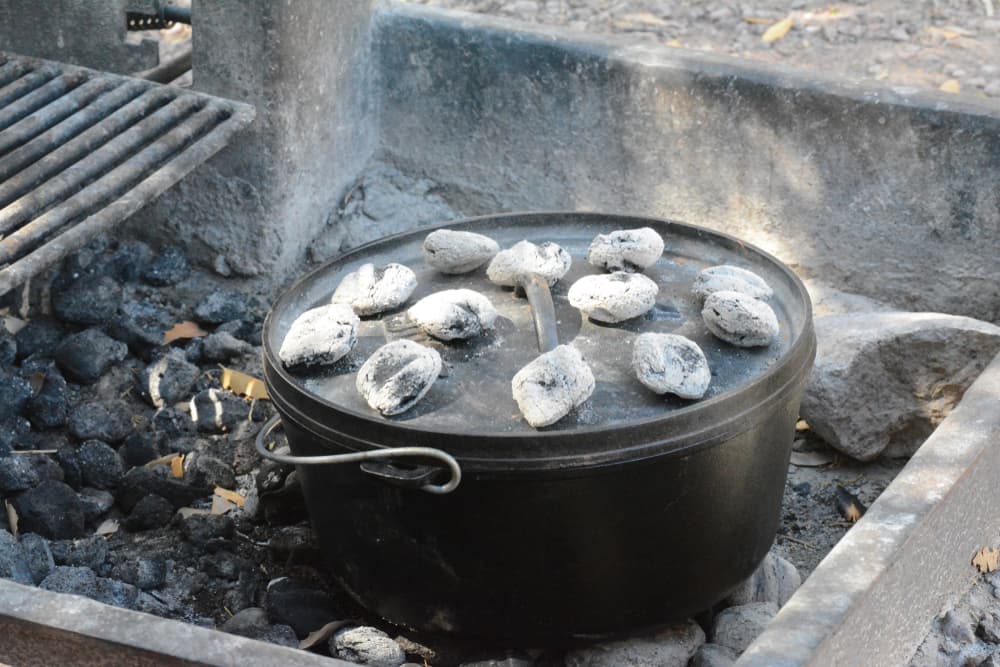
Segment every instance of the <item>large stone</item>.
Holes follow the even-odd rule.
[[[67,427],[70,433],[80,441],[94,439],[112,443],[119,442],[126,438],[134,429],[132,418],[132,412],[127,403],[121,400],[113,399],[84,402],[78,405],[70,411]]]
[[[116,313],[122,299],[122,289],[112,278],[105,276],[85,276],[74,282],[66,288],[54,294],[52,298],[52,305],[55,315],[65,322],[87,325],[103,324],[109,321]]]
[[[20,530],[27,532],[34,532],[50,539],[62,539],[83,537],[85,533],[85,514],[83,506],[73,489],[61,482],[46,480],[36,487],[21,494],[14,499],[13,504],[19,516]]]
[[[712,643],[705,643],[698,650],[688,665],[688,667],[731,667],[738,657],[737,653],[731,649],[727,647]]]
[[[793,564],[770,551],[756,571],[735,590],[729,596],[725,601],[726,606],[737,606],[755,602],[772,602],[781,607],[789,600],[801,583],[801,577]]]
[[[28,381],[0,367],[0,421],[20,415],[24,410],[32,394],[31,386]]]
[[[141,395],[155,407],[159,408],[168,407],[190,398],[192,390],[200,374],[200,369],[186,359],[183,352],[178,350],[170,350],[147,365],[141,374],[138,382]]]
[[[35,583],[34,579],[23,549],[16,539],[6,530],[0,529],[0,578],[7,579],[20,583],[30,585]]]
[[[748,604],[731,607],[722,611],[715,619],[710,635],[712,642],[729,648],[739,654],[743,652],[763,631],[777,613],[778,607],[774,602],[754,602]]]
[[[857,459],[870,460],[885,452],[891,455],[910,455],[960,400],[966,389],[1000,350],[1000,327],[970,318],[932,313],[880,312],[817,318],[816,325],[818,348],[813,370],[806,387],[800,411],[814,432],[835,448]]]
[[[400,667],[406,660],[404,651],[394,640],[381,630],[373,627],[363,626],[343,629],[335,633],[329,641],[330,653],[338,658],[370,667]]]
[[[112,339],[97,329],[88,329],[64,339],[55,351],[55,357],[61,368],[70,378],[83,383],[93,383],[114,364],[123,361],[128,353],[128,347],[123,343]]]
[[[575,650],[567,654],[565,661],[566,667],[618,667],[622,665],[633,667],[685,667],[701,645],[705,642],[705,635],[700,626],[691,619],[651,635],[601,644]]]

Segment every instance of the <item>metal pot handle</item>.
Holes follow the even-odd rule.
[[[280,423],[280,415],[275,415],[259,431],[255,440],[257,452],[263,457],[279,463],[294,465],[314,465],[356,463],[378,459],[389,459],[407,457],[418,457],[435,459],[445,464],[450,471],[451,477],[446,484],[424,484],[417,488],[429,493],[438,494],[448,494],[460,485],[462,474],[460,466],[456,459],[449,454],[439,449],[424,447],[401,447],[369,450],[347,454],[325,455],[304,457],[274,453],[267,449],[265,440]]]
[[[552,295],[547,281],[537,274],[532,273],[521,278],[520,286],[524,291],[531,308],[539,350],[542,353],[548,352],[554,349],[559,345],[557,323]]]

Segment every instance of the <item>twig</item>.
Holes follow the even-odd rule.
[[[11,453],[15,455],[26,455],[49,454],[57,454],[59,450],[53,449],[43,449],[41,450],[13,450]]]
[[[796,538],[787,535],[779,534],[778,537],[782,538],[801,545],[811,549],[817,549],[817,547],[812,543]]]

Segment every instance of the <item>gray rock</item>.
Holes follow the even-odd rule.
[[[500,249],[497,242],[486,236],[470,232],[443,229],[432,232],[425,238],[422,248],[424,258],[430,266],[445,274],[463,274],[474,270],[484,264],[497,254]]]
[[[625,665],[632,667],[685,667],[701,645],[705,642],[705,635],[699,625],[693,621],[689,620],[683,623],[672,626],[653,635],[626,639],[574,650],[566,655],[565,661],[566,667],[618,667]]]
[[[42,537],[33,533],[21,534],[20,541],[20,546],[26,564],[31,574],[34,583],[38,584],[50,573],[55,566],[54,559],[48,545],[48,541]]]
[[[104,537],[95,535],[90,537],[74,540],[54,540],[49,544],[52,556],[56,565],[87,567],[95,570],[106,561],[108,554],[108,546]]]
[[[116,495],[119,506],[126,512],[131,512],[140,500],[150,494],[161,496],[171,503],[175,509],[187,506],[200,499],[212,495],[212,487],[188,484],[182,481],[163,476],[150,469],[140,467],[131,469],[124,477],[117,491]]]
[[[145,368],[140,376],[139,385],[141,395],[155,407],[161,408],[170,406],[190,398],[192,390],[200,374],[200,369],[186,359],[184,353],[179,350],[172,350],[153,361]]]
[[[190,467],[189,471],[194,477],[198,484],[213,487],[217,486],[227,489],[234,489],[236,485],[236,477],[232,466],[217,458],[203,454],[193,455],[193,462]]]
[[[83,537],[85,533],[85,517],[83,507],[73,489],[61,482],[46,479],[34,488],[20,494],[13,499],[13,505],[18,514],[20,529],[25,532],[33,532],[50,539],[63,539]]]
[[[511,247],[501,251],[494,257],[487,268],[487,275],[490,281],[498,285],[518,287],[528,275],[537,274],[551,286],[560,280],[570,268],[572,260],[568,252],[556,244],[547,242],[538,245],[523,239]]]
[[[358,316],[374,315],[397,308],[407,301],[417,286],[416,276],[411,269],[400,264],[392,263],[378,269],[371,262],[363,265],[357,270],[345,276],[336,289],[331,299],[331,304],[345,304],[350,306]]]
[[[126,609],[132,609],[136,606],[139,590],[133,585],[113,579],[102,577],[96,578],[96,589],[94,598],[102,603]]]
[[[127,437],[119,450],[125,464],[129,468],[143,465],[166,454],[167,450],[164,443],[165,438],[161,434],[152,432],[141,432],[137,431]]]
[[[742,653],[763,631],[777,613],[779,608],[772,602],[754,602],[725,609],[715,618],[710,636],[712,642],[729,648],[738,653]]]
[[[633,347],[632,366],[636,376],[642,384],[657,394],[671,393],[685,399],[697,399],[703,397],[711,382],[711,371],[704,354],[698,345],[686,337],[673,334],[651,333],[643,333],[636,338]]]
[[[967,612],[953,610],[949,610],[940,621],[940,628],[943,635],[948,638],[960,643],[965,644],[975,641],[974,622]]]
[[[135,505],[126,519],[124,525],[127,530],[135,532],[163,527],[170,523],[175,512],[174,505],[166,499],[158,495],[150,494],[140,499]]]
[[[221,433],[230,431],[241,421],[246,420],[249,415],[249,405],[241,398],[227,391],[213,388],[201,391],[192,398],[189,405],[191,419],[200,432]]]
[[[886,312],[823,317],[816,320],[817,348],[816,360],[805,390],[800,412],[815,433],[836,449],[860,460],[870,460],[885,452],[892,455],[911,455],[959,401],[967,388],[1000,349],[1000,327],[969,318],[933,313]]]
[[[329,641],[330,654],[338,658],[370,667],[400,667],[406,660],[404,651],[394,640],[385,633],[377,628],[365,626],[341,629],[334,634]]]
[[[1000,610],[986,610],[979,622],[975,635],[992,644],[1000,644]]]
[[[692,288],[693,292],[701,299],[705,299],[711,294],[721,291],[729,291],[738,292],[754,298],[763,299],[771,296],[774,292],[761,277],[751,271],[730,265],[719,265],[702,270],[695,279]]]
[[[23,413],[32,395],[32,389],[28,381],[0,367],[0,420],[12,418]]]
[[[71,410],[67,424],[67,428],[72,435],[79,440],[99,440],[111,443],[116,443],[125,439],[135,429],[132,420],[132,412],[127,403],[117,399],[84,402],[78,405]]]
[[[409,340],[398,340],[386,344],[374,352],[358,371],[355,385],[370,407],[387,416],[399,414],[412,408],[429,390],[441,372],[442,362],[440,355],[437,351]]]
[[[118,486],[124,474],[124,468],[120,457],[117,452],[107,444],[98,440],[89,440],[81,444],[78,451],[79,463],[83,484],[99,489],[112,489]]]
[[[202,358],[207,361],[225,362],[234,357],[251,352],[253,348],[251,345],[228,332],[215,332],[204,338],[202,342]]]
[[[0,367],[8,366],[13,364],[17,357],[17,343],[14,337],[4,326],[0,326]]]
[[[0,456],[0,496],[29,489],[37,485],[41,479],[39,472],[32,464],[28,456],[21,455]]]
[[[729,648],[724,646],[712,643],[704,643],[698,650],[688,665],[688,667],[731,667],[739,656],[736,652]]]
[[[143,557],[136,557],[121,562],[113,570],[113,574],[117,579],[133,585],[142,590],[148,590],[160,588],[166,583],[167,569],[165,559],[158,557],[147,558]]]
[[[493,328],[498,314],[491,301],[480,293],[467,289],[455,289],[436,292],[421,299],[407,311],[409,316],[424,332],[433,337],[444,341],[466,339],[478,336]]]
[[[619,271],[611,274],[591,275],[582,277],[571,286],[568,292],[569,303],[591,319],[602,322],[616,323],[637,317],[649,311],[654,306],[659,289],[655,282],[644,275]]]
[[[103,273],[121,282],[134,282],[150,264],[153,259],[153,253],[149,246],[141,241],[126,240],[118,243],[114,252],[103,267]]]
[[[773,602],[780,608],[789,600],[801,583],[801,577],[793,564],[770,551],[755,572],[736,589],[725,601],[726,606],[737,606],[755,602]]]
[[[75,324],[91,325],[107,323],[116,313],[121,302],[122,290],[119,284],[110,277],[97,275],[81,277],[64,289],[54,292],[52,299],[53,312],[61,320]]]
[[[656,231],[650,228],[618,230],[605,235],[598,235],[589,246],[587,259],[590,264],[611,271],[640,271],[654,264],[662,255],[664,248],[664,241]]]
[[[185,517],[181,524],[181,533],[187,541],[197,546],[214,550],[230,543],[235,533],[235,526],[232,518],[225,515],[203,514],[196,514]]]
[[[721,291],[710,294],[705,300],[702,311],[702,317],[709,331],[715,336],[735,346],[742,347],[754,347],[770,345],[779,332],[779,323],[773,310],[764,302],[738,292],[728,291]]]
[[[40,390],[28,399],[24,407],[24,413],[36,428],[45,430],[61,427],[66,423],[69,412],[69,401],[67,393],[67,382],[54,366],[42,372],[44,376]]]
[[[111,366],[124,360],[128,353],[128,346],[109,337],[97,329],[88,329],[67,337],[61,342],[55,352],[55,358],[60,367],[71,379],[86,384],[92,383],[99,379]]]
[[[268,621],[266,613],[263,609],[256,607],[248,607],[236,613],[218,628],[220,631],[241,636],[286,646],[298,647],[298,640],[293,629],[286,625],[271,625]]]
[[[290,625],[301,638],[329,622],[343,617],[344,612],[336,603],[332,597],[312,584],[289,577],[283,577],[268,583],[264,605],[271,622]]]
[[[44,317],[37,317],[28,321],[28,323],[14,335],[17,346],[17,359],[21,360],[35,354],[50,356],[62,341],[66,334],[62,324],[52,318]]]
[[[219,289],[211,292],[198,303],[194,310],[195,319],[199,322],[210,324],[221,324],[229,321],[243,319],[252,319],[252,313],[254,306],[251,299],[246,294],[236,291]]]
[[[578,350],[568,345],[560,345],[553,350],[541,355],[518,371],[511,381],[512,395],[526,421],[534,428],[552,425],[589,398],[595,387],[595,377]]]
[[[7,579],[30,586],[36,583],[31,570],[26,560],[24,550],[15,538],[7,531],[0,528],[0,578]]]
[[[137,355],[147,359],[152,352],[162,344],[164,333],[175,324],[175,318],[165,309],[146,302],[127,301],[121,305],[119,314],[107,323],[107,331],[110,336],[124,343]]]
[[[85,521],[88,523],[94,523],[111,509],[114,503],[114,496],[109,492],[105,490],[87,487],[80,490],[77,495],[83,507],[85,515]]]
[[[85,567],[57,566],[45,577],[39,585],[42,589],[60,593],[74,594],[96,599],[97,595],[97,577],[91,569]]]
[[[304,366],[318,366],[332,364],[347,355],[357,342],[357,331],[361,321],[350,305],[336,303],[308,310],[303,313],[294,320],[284,338],[279,351],[279,357],[284,365],[289,367]]]
[[[190,266],[182,248],[178,246],[169,246],[150,264],[142,274],[143,279],[148,283],[155,286],[165,286],[174,285],[184,280],[190,273]]]

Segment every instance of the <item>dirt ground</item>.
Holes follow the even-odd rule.
[[[822,2],[811,0],[732,2],[694,0],[408,0],[425,5],[496,15],[530,22],[556,25],[587,32],[628,34],[637,41],[660,43],[673,47],[718,53],[846,77],[947,92],[1000,102],[1000,0],[884,0],[845,2]]]

